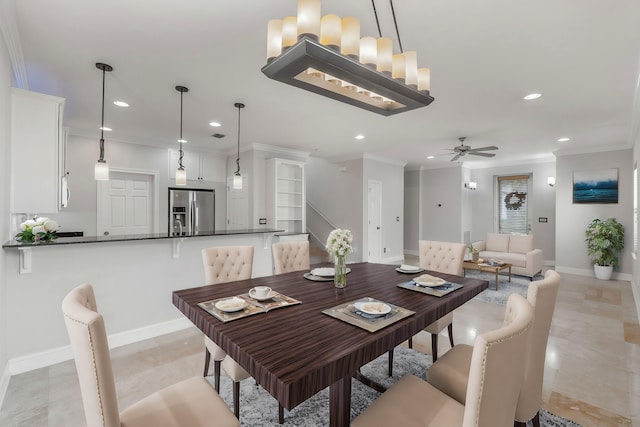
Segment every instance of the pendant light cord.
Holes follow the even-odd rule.
[[[104,106],[105,102],[105,82],[106,70],[103,66],[102,73],[103,71],[102,94],[102,101],[101,124],[101,136],[99,146],[99,161],[104,161],[104,110],[105,110]]]
[[[403,49],[400,36],[394,7],[393,2],[393,0],[390,0],[390,4],[394,23],[395,28],[399,46],[400,48],[400,52],[403,53]]]
[[[380,39],[381,38],[382,38],[381,28],[380,25],[376,8],[375,4],[375,0],[372,0],[372,5],[376,22],[377,27]]]
[[[240,174],[239,152],[240,136],[240,123],[241,123],[240,119],[241,113],[241,108],[245,105],[239,104],[235,104],[238,108],[238,126],[237,135],[238,133],[237,140],[237,160],[236,158],[237,169],[235,174],[238,175]]]
[[[390,0],[390,4],[395,28],[399,47],[400,47],[400,52],[403,53],[403,48],[400,36],[394,7],[393,0]],[[372,6],[379,35],[380,38],[382,38],[382,34],[378,16],[377,11],[375,4],[375,0],[372,0]]]
[[[183,168],[183,155],[184,155],[182,146],[183,142],[183,95],[184,91],[180,91],[181,102],[180,103],[180,130],[179,151],[179,168]]]

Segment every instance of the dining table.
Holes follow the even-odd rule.
[[[284,407],[290,410],[323,389],[329,387],[329,426],[348,426],[350,422],[351,390],[352,377],[358,374],[359,368],[415,335],[431,323],[465,303],[488,287],[488,281],[430,271],[411,274],[400,273],[394,265],[364,262],[348,264],[347,287],[340,289],[335,287],[333,281],[309,280],[303,276],[306,270],[173,291],[173,304],[198,328],[241,366]],[[201,307],[198,303],[245,294],[257,286],[265,286],[300,303],[225,322],[220,320]],[[374,332],[326,314],[329,309],[368,297],[413,313]],[[398,286],[426,273],[463,286],[441,297],[412,291]]]

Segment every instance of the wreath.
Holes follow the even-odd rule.
[[[527,193],[523,192],[511,192],[506,195],[504,199],[505,207],[509,210],[519,210],[526,201]]]

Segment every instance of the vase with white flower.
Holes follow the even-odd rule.
[[[59,227],[57,222],[46,217],[38,217],[26,221],[20,224],[20,232],[17,233],[15,237],[17,241],[24,242],[31,242],[50,241],[55,239],[58,237],[56,232]]]
[[[329,233],[326,245],[327,251],[334,256],[335,263],[334,276],[334,283],[337,288],[342,288],[346,287],[346,256],[353,251],[352,246],[353,237],[351,231],[347,229],[335,229]]]

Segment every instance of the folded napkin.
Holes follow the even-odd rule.
[[[402,264],[399,268],[402,270],[409,271],[415,271],[420,270],[420,267],[416,266]]]

